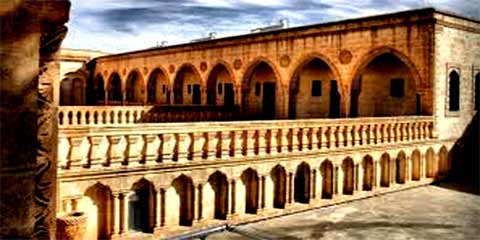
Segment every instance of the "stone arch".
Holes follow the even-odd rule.
[[[446,147],[444,146],[442,146],[439,151],[438,156],[438,163],[439,173],[441,176],[445,176],[448,174],[449,168],[449,160],[448,151]]]
[[[223,106],[231,108],[235,105],[235,99],[236,85],[234,79],[234,75],[230,69],[223,62],[219,62],[212,68],[208,75],[207,86],[207,104],[214,105]]]
[[[395,179],[396,183],[400,184],[404,184],[406,181],[407,170],[406,161],[406,156],[405,152],[401,151],[400,151],[397,156],[396,160],[395,161],[396,170]]]
[[[381,171],[380,186],[383,187],[389,187],[390,183],[390,176],[391,172],[390,161],[390,157],[388,153],[383,153],[380,159]]]
[[[203,82],[200,74],[195,66],[189,63],[186,63],[179,67],[174,79],[173,85],[174,99],[174,104],[188,104],[186,105],[195,104],[202,104],[202,94]]]
[[[451,111],[459,111],[460,109],[460,105],[461,101],[460,100],[461,96],[460,85],[460,74],[455,69],[450,71],[449,75],[448,84],[448,110]]]
[[[354,174],[355,169],[355,165],[353,159],[349,157],[348,157],[343,160],[342,164],[343,174],[343,194],[352,195],[353,195],[355,183]]]
[[[368,52],[359,62],[355,68],[354,76],[350,91],[350,117],[365,116],[386,116],[413,115],[431,112],[431,110],[422,108],[422,106],[431,106],[421,100],[429,99],[424,96],[422,97],[421,84],[420,76],[417,69],[410,59],[401,52],[392,48],[386,47],[381,47]]]
[[[273,64],[267,58],[258,58],[251,63],[244,73],[242,83],[242,111],[246,114],[255,118],[266,119],[284,118],[285,90],[280,75]]]
[[[273,204],[274,208],[281,208],[281,209],[285,208],[286,200],[286,189],[287,179],[286,181],[287,176],[286,171],[284,167],[280,165],[277,165],[272,169],[270,174],[273,181]]]
[[[88,221],[96,221],[97,233],[97,239],[110,239],[113,233],[114,219],[113,197],[111,189],[107,186],[100,183],[97,183],[87,188],[84,195],[90,198],[96,206],[96,213],[97,219],[88,219]]]
[[[307,162],[303,162],[297,167],[294,179],[294,200],[295,202],[304,203],[308,204],[310,200],[311,186],[311,172],[310,167]]]
[[[179,226],[192,226],[194,218],[195,191],[193,182],[191,178],[183,174],[173,180],[172,185],[176,191],[179,197],[180,202],[179,205]]]
[[[241,179],[245,187],[245,212],[248,213],[252,214],[256,214],[259,207],[259,178],[257,172],[251,168],[249,168],[243,172],[241,176]]]
[[[373,159],[370,155],[366,155],[363,159],[362,161],[363,171],[363,185],[362,189],[365,191],[371,191],[373,188],[375,182],[375,178],[374,163]]]
[[[326,57],[316,53],[314,54],[309,54],[301,59],[293,72],[290,79],[289,90],[289,118],[307,118],[330,117],[340,117],[342,97],[343,93],[343,86],[340,80],[340,75],[334,65]],[[301,106],[312,106],[306,109]]]
[[[154,104],[170,104],[170,89],[169,78],[167,73],[162,67],[156,67],[150,74],[148,78],[147,87],[147,103]]]
[[[334,171],[333,164],[328,160],[324,160],[326,161],[323,161],[320,167],[320,171],[322,178],[322,198],[325,199],[331,199],[333,198],[334,186]]]
[[[144,95],[145,91],[144,82],[142,75],[137,69],[131,71],[128,75],[126,83],[125,91],[126,101],[129,104],[143,104],[144,100]]]
[[[85,86],[84,82],[81,78],[77,77],[66,77],[61,81],[60,86],[60,105],[72,105],[70,106],[84,105],[85,103]]]
[[[100,104],[105,103],[106,98],[105,100],[106,95],[105,90],[105,82],[102,75],[101,74],[97,74],[94,81],[94,103],[96,104]]]
[[[108,82],[107,92],[108,100],[109,104],[119,104],[123,101],[122,86],[122,82],[120,76],[117,72],[112,72],[110,75]]]
[[[417,149],[415,149],[412,153],[411,159],[411,163],[412,179],[413,180],[417,181],[420,180],[421,162],[421,154],[419,150]]]
[[[228,212],[228,200],[229,202],[228,189],[229,188],[228,181],[226,175],[219,171],[217,171],[210,175],[208,181],[213,189],[214,193],[214,219],[226,220]]]
[[[427,151],[425,156],[426,158],[426,177],[431,178],[435,178],[436,176],[436,171],[435,154],[434,150],[430,147]]]
[[[155,225],[156,207],[156,191],[154,185],[149,181],[143,178],[136,182],[132,186],[132,191],[135,193],[129,196],[129,228],[135,231],[139,231],[147,233],[153,233]]]

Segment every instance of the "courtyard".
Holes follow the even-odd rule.
[[[243,239],[480,239],[480,196],[461,190],[454,185],[448,184],[439,186],[431,185],[395,192],[352,202],[300,213],[234,227],[227,231],[211,234],[206,238],[210,240]]]

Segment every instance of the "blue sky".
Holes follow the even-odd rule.
[[[430,6],[472,17],[480,18],[480,5],[479,0],[71,0],[72,4],[70,19],[68,24],[69,32],[64,42],[64,47],[73,48],[92,49],[115,53],[153,47],[165,40],[170,45],[188,42],[193,39],[204,37],[210,32],[217,32],[217,38],[248,33],[252,29],[278,23],[279,19],[288,18],[290,27],[386,13]]]

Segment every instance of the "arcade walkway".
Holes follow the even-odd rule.
[[[478,223],[480,216],[480,196],[442,187],[430,185],[375,197],[340,205],[292,215],[237,227],[231,232],[223,232],[210,235],[207,240],[248,239],[477,239],[480,234]]]

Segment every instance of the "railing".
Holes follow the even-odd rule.
[[[58,122],[59,126],[70,126],[93,125],[119,125],[132,124],[137,122],[153,107],[149,106],[107,106],[109,107],[101,106],[63,106],[59,107],[58,116]]]
[[[118,126],[80,126],[60,127],[59,138],[59,166],[66,171],[73,169],[104,168],[112,168],[123,166],[157,165],[168,163],[182,163],[200,160],[208,160],[233,159],[268,155],[301,153],[367,146],[385,145],[426,140],[432,138],[433,121],[432,117],[391,117],[386,118],[324,119],[298,120],[222,122],[170,123],[141,124]]]

